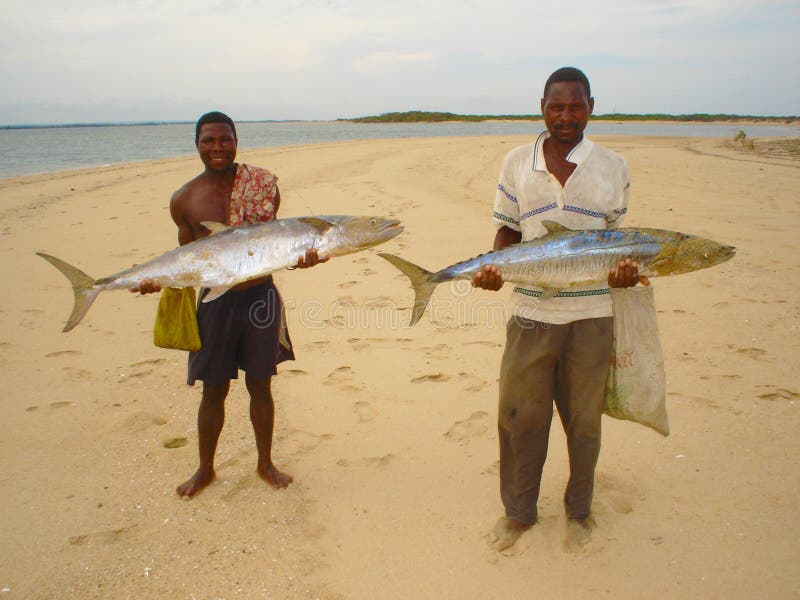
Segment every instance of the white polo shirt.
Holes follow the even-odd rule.
[[[621,156],[592,142],[586,136],[565,158],[578,166],[563,186],[547,169],[543,149],[544,141],[550,134],[545,130],[534,143],[518,147],[510,151],[504,159],[495,200],[493,221],[497,229],[503,226],[521,232],[523,241],[531,240],[546,233],[542,220],[550,220],[572,229],[606,229],[618,226],[626,212],[630,184],[627,164]],[[525,318],[547,323],[563,324],[583,319],[612,316],[612,306],[607,282],[602,282],[588,287],[572,288],[546,300],[541,299],[542,289],[517,285],[514,289],[515,314]]]

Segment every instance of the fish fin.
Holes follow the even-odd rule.
[[[208,293],[203,297],[202,302],[205,303],[210,302],[216,299],[226,293],[234,285],[229,285],[212,288],[210,288]]]
[[[305,217],[297,219],[313,227],[321,235],[325,234],[333,225],[333,224],[327,221],[320,219],[316,217]]]
[[[561,290],[556,288],[543,288],[542,291],[541,300],[547,300],[557,295]]]
[[[678,245],[674,243],[668,243],[663,246],[661,250],[645,268],[639,271],[639,275],[647,277],[656,276],[660,274],[670,274],[668,273],[660,273],[660,267],[665,266],[674,256],[678,249]]]
[[[231,227],[223,223],[211,221],[202,221],[200,224],[204,227],[210,231],[210,235],[214,235],[232,228]]]
[[[74,304],[72,312],[63,329],[64,332],[70,331],[80,322],[87,312],[101,290],[92,286],[96,283],[94,279],[78,269],[62,260],[44,253],[37,252],[38,255],[49,262],[61,272],[70,282],[72,286],[74,295]]]
[[[547,234],[555,234],[567,232],[574,231],[564,226],[559,223],[549,220],[542,220],[541,223],[547,230]]]
[[[432,294],[438,283],[432,280],[432,273],[417,265],[399,257],[388,253],[378,253],[378,256],[382,257],[393,265],[409,278],[413,287],[415,294],[415,299],[412,311],[411,319],[408,325],[412,326],[418,322],[422,316],[430,300]]]

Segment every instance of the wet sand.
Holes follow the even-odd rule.
[[[800,161],[781,155],[732,149],[723,139],[596,137],[628,160],[632,173],[631,203],[625,225],[683,230],[737,246],[736,259],[708,271],[654,280],[666,369],[671,434],[667,439],[637,424],[605,418],[594,505],[597,528],[580,552],[568,552],[561,496],[568,476],[564,434],[554,423],[539,505],[540,521],[503,554],[490,549],[486,539],[500,514],[496,420],[497,381],[510,286],[496,295],[457,285],[437,288],[432,309],[416,327],[405,327],[413,295],[406,279],[374,253],[389,251],[435,269],[488,250],[494,234],[489,215],[503,154],[534,136],[364,141],[242,152],[239,160],[271,168],[280,178],[283,217],[310,214],[372,214],[402,219],[407,230],[384,246],[305,270],[277,273],[298,360],[282,364],[272,386],[277,408],[274,461],[296,479],[285,491],[271,490],[257,475],[244,379],[233,382],[218,452],[216,481],[193,500],[180,500],[173,490],[196,469],[196,413],[201,388],[185,386],[185,354],[151,345],[157,299],[116,292],[103,293],[75,331],[60,333],[73,303],[68,281],[33,252],[47,251],[99,278],[163,252],[178,243],[167,207],[170,193],[200,170],[198,159],[168,160],[0,181],[2,228],[0,252],[5,295],[0,312],[0,360],[3,376],[1,478],[4,490],[0,598],[482,598],[602,598],[788,598],[797,595],[800,525],[793,508],[798,501],[800,300],[795,285],[800,278]]]

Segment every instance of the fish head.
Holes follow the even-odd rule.
[[[398,235],[404,230],[399,220],[375,217],[347,216],[338,218],[336,222],[335,232],[331,232],[331,238],[329,242],[330,250],[329,255],[349,254],[372,247],[390,240]]]
[[[690,272],[715,266],[729,260],[734,257],[736,251],[735,247],[719,243],[705,238],[684,234],[671,258],[669,274],[678,274]]]

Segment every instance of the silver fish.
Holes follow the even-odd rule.
[[[551,221],[542,221],[547,233],[540,237],[463,261],[436,272],[430,272],[395,255],[384,253],[377,254],[396,267],[410,279],[415,293],[415,299],[410,326],[419,321],[436,286],[444,282],[459,279],[470,279],[487,265],[496,265],[505,281],[542,288],[541,299],[548,299],[563,291],[604,281],[623,259],[630,258],[638,262],[640,274],[650,277],[680,274],[714,266],[732,258],[736,249],[704,238],[673,231],[643,228],[626,228],[603,230],[571,230]]]
[[[207,222],[202,223],[212,234],[169,251],[148,261],[112,275],[95,279],[62,260],[41,252],[37,254],[55,266],[72,284],[75,300],[72,312],[63,330],[68,332],[80,322],[100,292],[107,290],[136,288],[142,280],[150,279],[162,287],[207,287],[211,289],[202,301],[207,302],[215,299],[237,284],[295,265],[308,249],[315,248],[321,258],[338,256],[357,252],[392,239],[404,230],[399,221],[374,217],[334,216],[326,215],[275,220],[234,228],[219,223]]]

